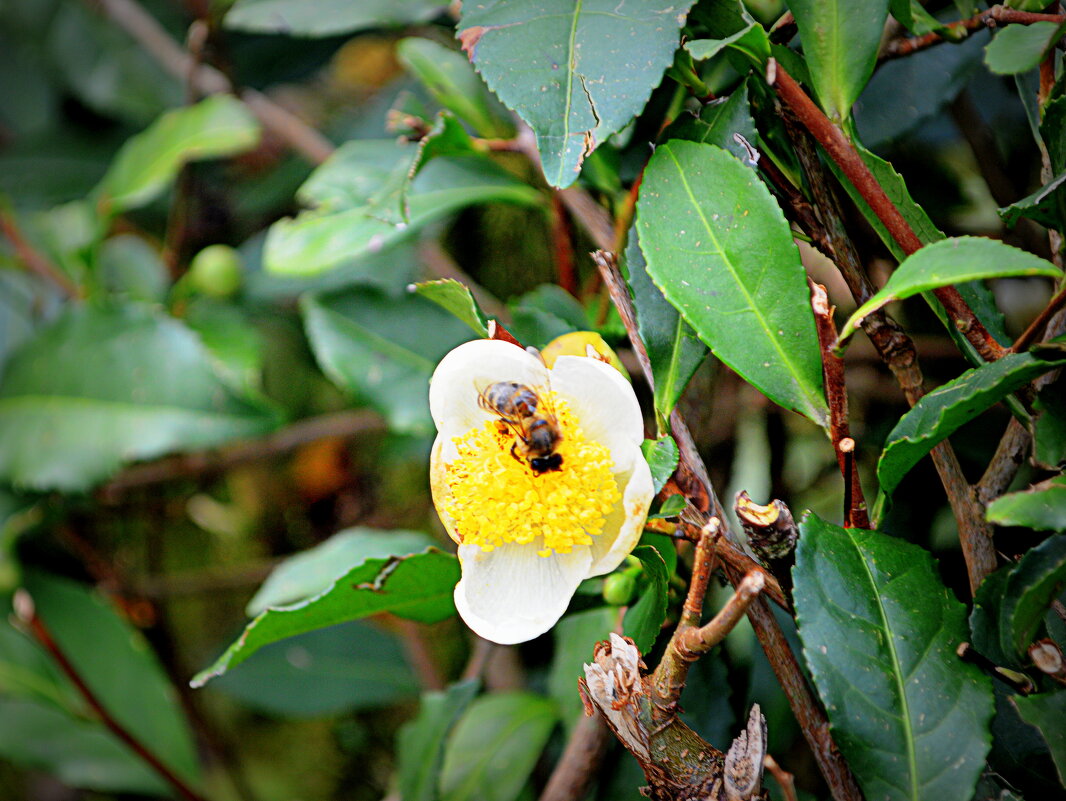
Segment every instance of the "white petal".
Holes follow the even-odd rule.
[[[585,357],[559,356],[551,372],[551,389],[568,400],[586,436],[604,444],[613,451],[624,443],[640,444],[643,440],[644,429],[642,413],[631,385],[616,369],[605,363]]]
[[[575,547],[570,554],[553,554],[548,557],[537,556],[537,546],[507,544],[486,552],[474,545],[462,545],[457,549],[462,568],[462,578],[455,588],[454,597],[459,614],[472,630],[485,639],[502,644],[514,644],[532,639],[550,629],[564,613],[578,585],[586,578],[592,558],[587,547]]]
[[[478,393],[497,381],[512,381],[533,386],[545,386],[547,382],[547,370],[537,358],[519,347],[503,341],[482,339],[465,343],[450,351],[438,365],[431,379],[429,397],[432,416],[439,432],[449,437],[463,434],[492,416],[477,406]]]
[[[432,499],[438,515],[450,538],[458,543],[460,540],[453,520],[445,511],[445,502],[450,493],[446,478],[445,464],[448,448],[454,455],[455,447],[451,440],[438,435],[434,442],[430,456],[429,474]]]
[[[593,562],[589,571],[589,577],[602,575],[615,569],[633,549],[639,541],[650,504],[654,494],[650,468],[637,447],[629,444],[631,471],[615,475],[623,495],[621,503],[615,506],[606,521],[603,533],[594,539],[592,547]],[[616,453],[616,460],[626,452],[624,448]]]

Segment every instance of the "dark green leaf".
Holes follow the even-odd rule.
[[[258,33],[275,33],[309,37],[328,37],[370,28],[402,25],[431,19],[447,5],[440,0],[323,0],[309,3],[304,0],[238,0],[226,15],[224,23],[227,28]]]
[[[662,140],[681,139],[715,145],[729,151],[742,162],[747,162],[749,155],[746,148],[734,138],[737,133],[753,145],[757,140],[757,134],[749,105],[747,79],[728,96],[703,106],[698,117],[683,112],[662,134]]]
[[[157,196],[175,177],[182,166],[189,161],[228,156],[253,147],[259,139],[260,125],[242,103],[231,95],[217,94],[190,106],[167,112],[142,133],[130,139],[119,152],[96,192],[108,201],[112,212],[116,213],[140,206]]]
[[[997,209],[997,213],[1008,227],[1013,228],[1021,218],[1028,218],[1046,227],[1055,228],[1062,226],[1060,210],[1061,197],[1059,191],[1066,183],[1066,171],[1056,176],[1046,184],[1031,194],[1007,206]]]
[[[1066,96],[1059,96],[1048,101],[1042,108],[1043,117],[1039,125],[1040,137],[1046,145],[1053,172],[1058,173],[1066,170]]]
[[[173,450],[209,447],[234,438],[266,433],[279,423],[274,412],[238,396],[211,368],[209,356],[197,337],[178,321],[141,307],[111,308],[75,307],[15,354],[9,362],[0,391],[0,476],[20,486],[81,491],[106,478],[124,462],[158,456]]]
[[[583,705],[578,692],[578,679],[584,676],[583,665],[593,661],[593,650],[596,643],[607,639],[617,624],[618,609],[610,606],[601,606],[563,617],[552,629],[555,648],[548,680],[548,694],[555,702],[563,723],[569,727],[576,723],[583,714]]]
[[[513,127],[507,123],[506,114],[475,72],[467,59],[460,53],[429,39],[418,37],[402,39],[397,47],[397,54],[401,62],[430,92],[439,104],[453,112],[482,138],[510,138],[513,134]]]
[[[301,303],[307,335],[322,370],[339,386],[378,409],[396,431],[431,433],[433,429],[428,403],[428,382],[436,363],[452,348],[470,338],[466,326],[431,302],[414,295],[393,299],[368,290],[362,290],[320,297],[306,296]]]
[[[1066,719],[1066,690],[1052,693],[1046,693],[1025,697],[1012,697],[1011,701],[1017,709],[1020,716],[1028,723],[1037,728],[1047,745],[1057,771],[1060,784],[1066,785],[1066,728],[1063,724]]]
[[[397,780],[402,801],[435,801],[438,797],[438,782],[445,741],[460,715],[465,711],[478,692],[479,683],[475,678],[452,685],[445,692],[431,691],[423,694],[418,716],[403,726],[398,733],[396,750],[398,762]]]
[[[483,3],[465,3],[461,9],[460,35],[464,48],[489,87],[530,125],[536,135],[545,177],[553,187],[566,187],[575,181],[585,156],[639,113],[671,63],[692,0],[685,0],[667,7],[653,0],[635,0],[620,6],[612,0],[531,0],[520,4],[491,0]]]
[[[369,559],[352,569],[317,596],[292,606],[264,611],[249,624],[242,635],[208,668],[197,674],[190,684],[200,687],[238,665],[264,646],[295,635],[362,618],[381,612],[389,612],[400,617],[427,623],[443,620],[456,612],[451,595],[459,578],[459,566],[454,556],[431,548],[422,553],[399,558]]]
[[[428,536],[420,532],[401,530],[383,530],[355,527],[340,532],[312,548],[289,557],[275,568],[246,607],[248,616],[255,616],[271,607],[278,607],[305,600],[325,590],[342,576],[368,559],[408,555],[423,550],[433,542]]]
[[[642,546],[650,546],[657,550],[665,563],[668,577],[675,575],[677,564],[677,552],[675,540],[664,534],[646,530],[642,534],[638,544]]]
[[[582,306],[570,293],[555,284],[544,284],[509,302],[512,319],[508,329],[519,341],[526,345],[542,348],[557,337],[570,332],[589,329],[589,322]]]
[[[1000,629],[1000,617],[1007,580],[1013,568],[1013,564],[999,569],[987,576],[978,588],[974,598],[974,606],[970,616],[970,625],[972,633],[972,643],[979,652],[996,664],[1001,665],[1014,664],[1014,658],[1003,653],[1001,646]]]
[[[1060,476],[1049,480],[1027,490],[1008,494],[998,498],[987,506],[986,518],[997,525],[1010,526],[1022,526],[1039,530],[1066,531],[1066,477]]]
[[[926,10],[919,0],[891,0],[890,5],[892,16],[913,34],[918,35],[923,35],[934,31],[946,33],[949,29]]]
[[[729,46],[745,55],[757,69],[763,68],[771,55],[769,38],[764,28],[758,22],[752,21],[738,31],[722,39],[701,39],[686,43],[685,48],[695,60],[708,60]]]
[[[1027,353],[1007,355],[995,362],[971,369],[922,398],[913,408],[902,417],[888,437],[878,464],[877,472],[882,491],[890,495],[908,471],[938,443],[1011,393],[1021,388],[1040,375],[1063,363],[1042,361]]]
[[[955,647],[967,637],[964,608],[941,583],[927,551],[875,531],[841,529],[811,515],[802,523],[793,578],[799,632],[812,677],[827,710],[837,743],[868,798],[955,801],[969,801],[991,743],[988,727],[994,709],[990,681],[975,667],[956,658]]]
[[[692,328],[666,299],[648,275],[644,254],[641,250],[636,229],[631,229],[626,254],[627,277],[634,300],[639,331],[647,349],[654,380],[654,403],[657,414],[657,426],[660,431],[666,430],[669,416],[692,376],[708,355],[708,347],[701,342]]]
[[[1016,659],[1024,658],[1051,601],[1057,597],[1066,581],[1066,534],[1057,534],[1026,553],[1010,573],[1006,583],[1000,618],[1001,646],[1004,653]]]
[[[407,662],[403,645],[396,637],[367,622],[355,621],[305,633],[263,647],[238,667],[212,682],[213,688],[260,712],[281,717],[298,718],[317,718],[358,710],[377,709],[413,697],[418,693],[419,685]]]
[[[657,495],[677,468],[679,456],[679,450],[672,437],[668,435],[664,435],[656,440],[645,440],[642,445],[642,452],[651,469],[654,492]]]
[[[985,63],[991,72],[1002,75],[1025,72],[1039,66],[1047,51],[1061,35],[1063,26],[1053,22],[1038,22],[1028,25],[1011,25],[1002,27],[985,49]]]
[[[849,3],[823,2],[816,0],[793,0],[789,6],[795,17],[815,90],[823,108],[832,119],[844,120],[850,115],[852,106],[872,74],[888,9],[888,0],[861,0]]]
[[[648,519],[664,519],[678,516],[687,506],[687,501],[682,494],[674,494],[666,498],[656,513],[649,515]]]
[[[1032,423],[1034,446],[1033,458],[1039,464],[1047,468],[1052,469],[1066,463],[1066,397],[1062,391],[1061,383],[1056,382],[1040,391],[1034,404],[1035,416]]]
[[[774,401],[824,426],[827,412],[822,389],[821,359],[805,275],[787,222],[764,184],[749,169],[718,147],[675,140],[657,148],[645,172],[638,204],[637,229],[650,276],[719,358]]]
[[[891,302],[913,296],[922,292],[963,282],[996,277],[1047,276],[1056,278],[1061,276],[1061,271],[1053,264],[1029,253],[994,240],[975,237],[957,237],[927,245],[905,259],[899,266],[882,289],[855,311],[840,331],[841,344],[856,330],[860,321],[867,315]]]
[[[62,306],[62,295],[53,287],[37,277],[26,272],[0,268],[0,372],[4,366],[9,355],[15,352],[20,345],[31,338],[37,330],[56,316]]]
[[[477,334],[482,337],[488,337],[488,319],[477,303],[468,287],[453,279],[442,279],[414,284],[410,288],[419,295],[437,304],[466,324]]]
[[[623,629],[625,635],[631,637],[642,654],[651,650],[658,635],[666,616],[669,573],[663,557],[658,549],[649,545],[640,545],[631,554],[642,562],[647,585],[637,602],[630,607],[624,616]]]
[[[558,717],[550,700],[532,694],[515,692],[483,696],[472,703],[456,726],[448,742],[440,778],[440,801],[512,801],[518,797],[539,757]]]
[[[199,297],[188,303],[184,320],[189,328],[196,332],[209,352],[218,373],[247,397],[261,397],[261,383],[263,363],[263,345],[260,335],[243,309],[239,306],[205,297]]]

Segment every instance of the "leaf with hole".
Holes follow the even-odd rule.
[[[836,742],[868,798],[917,801],[934,798],[944,801],[970,801],[991,743],[988,727],[994,710],[991,683],[975,666],[960,662],[954,650],[966,638],[965,609],[941,583],[930,555],[916,546],[875,531],[841,529],[811,515],[802,522],[793,577],[799,635],[813,681],[826,708]]]

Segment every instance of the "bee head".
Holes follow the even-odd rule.
[[[561,469],[562,459],[561,455],[557,453],[553,453],[548,456],[542,457],[535,457],[530,460],[529,464],[535,475],[539,475],[548,472],[557,471]]]

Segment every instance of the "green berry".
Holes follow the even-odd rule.
[[[189,269],[189,279],[196,290],[211,297],[224,298],[230,297],[240,288],[243,276],[241,257],[237,250],[227,245],[215,244],[202,249],[192,260]]]
[[[615,573],[606,577],[603,588],[603,598],[609,605],[620,606],[628,604],[632,598],[636,584],[634,577],[623,573]]]

